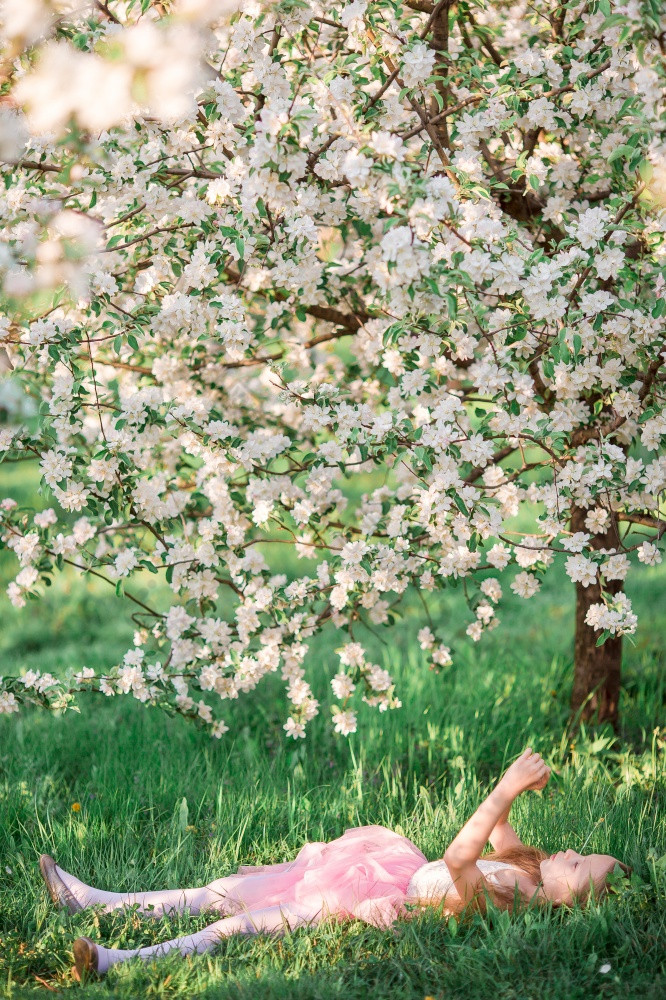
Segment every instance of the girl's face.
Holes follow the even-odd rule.
[[[591,877],[595,881],[602,878],[612,870],[617,860],[613,856],[596,854],[582,855],[571,849],[554,854],[540,862],[540,868],[543,885],[541,891],[546,898],[556,903],[571,904],[576,896],[587,888]]]

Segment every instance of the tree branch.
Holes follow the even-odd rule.
[[[658,531],[658,537],[666,531],[666,520],[662,520],[646,515],[621,512],[616,514],[616,521],[627,522],[653,528]]]
[[[428,14],[432,14],[436,5],[426,0],[405,0],[405,5],[413,10]]]

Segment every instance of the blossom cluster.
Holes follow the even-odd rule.
[[[22,703],[65,709],[86,689],[180,712],[220,738],[231,726],[223,702],[250,696],[269,673],[283,681],[290,710],[284,731],[297,741],[318,712],[307,641],[325,627],[344,634],[330,673],[335,731],[354,733],[361,702],[384,711],[401,705],[392,677],[369,658],[362,636],[395,623],[402,597],[415,587],[425,599],[445,587],[461,585],[470,611],[459,632],[476,642],[497,626],[505,589],[526,601],[538,595],[547,569],[558,562],[580,590],[598,593],[585,618],[599,640],[636,631],[636,617],[623,587],[631,569],[660,563],[666,481],[664,386],[666,360],[665,68],[659,45],[666,21],[630,3],[612,11],[608,0],[568,3],[557,14],[544,2],[475,6],[398,2],[209,4],[191,0],[172,5],[6,0],[4,64],[10,96],[0,112],[0,153],[5,165],[0,253],[1,339],[22,398],[34,400],[31,416],[0,394],[0,460],[38,465],[46,504],[36,513],[7,495],[0,503],[0,542],[17,561],[8,599],[22,609],[61,571],[93,574],[126,597],[137,626],[132,647],[101,676],[77,663],[65,677],[30,674],[0,677],[0,713],[14,713]],[[424,662],[437,672],[452,666],[457,635],[431,620],[417,635]],[[307,568],[290,576],[270,561],[286,543]],[[510,527],[524,510],[536,511],[531,529]],[[359,491],[353,477],[375,472],[371,486]],[[155,581],[153,601],[140,595],[146,580]]]

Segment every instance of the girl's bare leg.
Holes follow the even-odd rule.
[[[205,886],[186,889],[172,889],[142,892],[114,892],[102,890],[84,883],[69,873],[56,866],[57,873],[80,904],[85,907],[94,905],[103,904],[105,910],[109,911],[138,904],[140,912],[146,915],[157,917],[187,909],[193,914],[209,909],[224,912],[224,899],[244,877],[233,875],[217,880]]]
[[[107,973],[110,966],[137,957],[147,961],[163,956],[175,950],[180,950],[181,954],[201,953],[214,948],[221,938],[235,934],[254,934],[260,932],[283,932],[316,920],[320,916],[290,903],[274,905],[263,909],[249,911],[221,919],[194,934],[178,938],[152,946],[136,950],[126,950],[107,948],[97,944],[98,966],[97,971],[101,974]]]

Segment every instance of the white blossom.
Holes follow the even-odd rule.
[[[656,565],[662,561],[661,553],[655,544],[644,542],[638,547],[637,554],[639,561],[647,565]]]
[[[435,62],[435,51],[423,42],[419,42],[403,53],[401,68],[402,78],[405,86],[412,88],[428,78],[432,74]]]
[[[14,694],[6,691],[0,691],[0,714],[9,714],[19,711],[19,705]]]
[[[340,699],[346,699],[352,694],[356,686],[347,674],[340,672],[331,679],[331,686],[336,697]]]
[[[431,649],[435,643],[435,638],[430,628],[425,625],[417,634],[417,640],[419,643],[421,649],[426,650]]]
[[[357,725],[357,717],[355,712],[350,711],[339,711],[334,713],[332,717],[335,731],[345,736],[356,731]]]
[[[574,583],[581,583],[583,587],[587,587],[596,582],[597,576],[597,568],[595,563],[581,555],[577,555],[568,557],[565,562],[565,569],[567,574]]]
[[[532,597],[540,588],[539,579],[532,574],[527,572],[522,572],[517,574],[510,586],[513,591],[519,596],[525,598]]]
[[[305,727],[303,723],[295,721],[290,715],[283,727],[288,736],[290,736],[294,739],[305,738]]]

